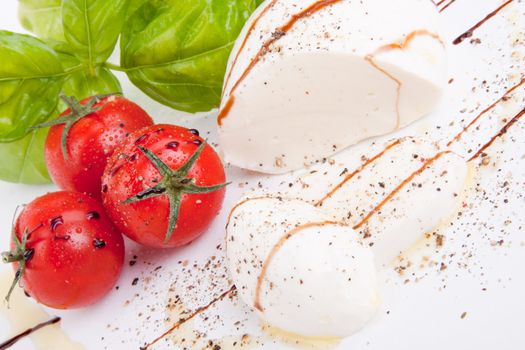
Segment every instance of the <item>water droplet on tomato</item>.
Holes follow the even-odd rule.
[[[88,212],[86,215],[87,220],[98,220],[100,219],[100,215],[99,213],[95,211],[90,211],[92,212]]]
[[[146,140],[149,136],[150,135],[146,134],[144,135],[143,135],[136,140],[135,143],[137,145],[141,143]]]
[[[93,240],[93,244],[96,250],[97,249],[101,249],[106,247],[106,242],[103,240],[99,239],[95,239]]]
[[[178,149],[179,143],[176,141],[171,141],[173,142],[169,142],[166,146],[166,148],[175,150]]]
[[[67,235],[67,234],[63,236],[54,236],[53,239],[56,240],[61,240],[66,241],[70,240],[70,235]]]
[[[50,220],[50,226],[52,231],[54,232],[58,227],[64,223],[62,216],[58,216]]]
[[[114,176],[118,173],[121,168],[122,168],[123,164],[121,164],[117,166],[111,170],[110,175],[111,176],[113,177]]]

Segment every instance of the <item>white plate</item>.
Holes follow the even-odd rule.
[[[379,316],[361,332],[340,344],[339,349],[514,349],[525,348],[525,328],[524,323],[525,267],[525,118],[517,123],[487,151],[490,161],[486,166],[476,162],[474,179],[460,214],[439,231],[445,236],[445,246],[430,256],[433,262],[419,268],[420,259],[413,257],[416,266],[401,276],[393,270],[384,275],[383,304]],[[173,251],[156,251],[144,249],[128,241],[127,262],[136,254],[138,263],[133,266],[126,264],[117,289],[98,305],[84,310],[64,311],[45,310],[48,314],[62,316],[61,327],[68,336],[88,349],[138,349],[170,328],[168,300],[177,293],[189,310],[206,304],[229,286],[222,274],[226,272],[221,259],[224,252],[216,247],[222,243],[228,210],[244,191],[261,185],[276,187],[287,178],[259,176],[229,167],[228,174],[231,182],[223,212],[206,235],[186,248]],[[525,0],[515,0],[475,31],[473,37],[458,45],[450,45],[451,81],[440,111],[402,131],[400,135],[424,135],[435,140],[448,140],[525,76]],[[288,349],[298,347],[266,335],[257,343],[262,330],[255,316],[235,298],[225,299],[157,344],[154,349],[175,348],[171,339],[200,330],[212,339],[230,337],[228,342],[238,341],[243,334],[250,334],[251,343],[245,348]],[[498,105],[481,119],[454,149],[464,155],[484,144],[525,106],[525,86],[516,89],[512,98]],[[439,5],[440,9],[451,3],[442,13],[445,40],[449,43],[506,1],[499,0],[446,0]],[[191,116],[179,113],[154,102],[132,86],[122,74],[118,73],[128,97],[145,107],[156,120],[196,127],[211,141],[216,141],[214,114]],[[0,183],[2,202],[0,213],[0,247],[6,249],[10,236],[11,218],[17,206],[56,188],[52,186],[35,187]],[[3,0],[0,6],[0,28],[23,32],[16,19],[16,0]],[[21,328],[11,329],[4,314],[0,314],[0,341]],[[35,344],[26,338],[12,349],[33,349]],[[368,153],[364,143],[352,149],[357,157]],[[59,344],[45,345],[35,342],[39,349],[63,349]],[[212,255],[217,257],[208,268],[203,268]],[[6,274],[10,269],[0,265],[0,274]],[[0,293],[4,295],[7,287],[5,278]],[[131,286],[134,278],[139,278],[137,285]],[[185,345],[198,350],[199,345]]]

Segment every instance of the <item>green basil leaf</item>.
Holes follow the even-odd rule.
[[[40,129],[31,132],[22,139],[9,143],[0,143],[0,159],[3,159],[0,163],[0,179],[9,182],[31,184],[42,184],[51,182],[47,170],[44,157],[44,146],[48,129]]]
[[[93,68],[84,65],[81,69],[73,69],[82,65],[80,61],[76,56],[59,50],[58,54],[64,67],[73,71],[68,75],[62,88],[62,92],[68,96],[72,96],[80,100],[92,96],[111,93],[121,93],[122,91],[120,83],[115,75],[107,68],[100,66]],[[63,111],[68,107],[61,99],[59,102],[59,111]]]
[[[65,38],[75,52],[84,59],[92,66],[106,61],[113,51],[125,20],[128,0],[62,0],[62,18],[64,29]]]
[[[30,36],[12,33],[7,31],[0,31],[0,142],[10,142],[24,137],[30,127],[47,119],[55,109],[57,104],[57,97],[60,91],[66,74],[63,69],[57,54],[48,46],[39,40]]]
[[[70,58],[74,58],[75,66],[85,65],[75,54],[70,44],[64,41],[55,40],[51,39],[44,40],[44,42],[57,53],[64,69],[67,70],[70,68],[73,68],[73,66],[62,60],[70,61]],[[68,55],[69,57],[62,57],[62,53]]]
[[[44,156],[44,147],[48,129],[41,129],[31,132],[22,139],[8,143],[0,143],[0,160],[0,180],[18,183],[33,184],[38,184],[50,182],[46,167]],[[86,68],[79,70],[73,70],[69,75],[65,76],[62,91],[69,96],[74,96],[79,99],[83,99],[90,96],[109,93],[121,92],[120,84],[117,78],[107,69],[102,67],[96,67],[93,72]],[[73,56],[65,53],[58,53],[64,66],[78,68],[81,62]],[[51,120],[58,116],[58,111],[63,111],[68,107],[61,101],[59,101],[57,111],[53,112]]]
[[[128,8],[127,10],[127,14],[128,18],[130,16],[138,9],[148,0],[129,0]]]
[[[122,91],[119,81],[113,73],[107,69],[99,66],[92,73],[88,70],[82,70],[75,72],[68,77],[63,87],[62,92],[69,96],[73,96],[80,100],[92,96],[111,93],[121,93]],[[61,103],[60,106],[62,110],[66,109],[66,106]]]
[[[45,39],[64,40],[64,35],[61,16],[61,0],[19,0],[18,14],[21,23],[24,28],[41,38]]]
[[[73,72],[67,76],[61,91],[68,96],[72,96],[80,100],[92,96],[111,93],[122,93],[120,82],[114,74],[107,68],[100,66],[93,68],[83,65],[81,69],[74,69],[82,65],[79,59],[75,56],[69,53],[59,51],[58,54],[63,66],[67,69],[69,69]],[[63,111],[69,107],[60,99],[58,105],[58,111]]]
[[[220,102],[221,91],[228,58],[237,37],[250,14],[255,10],[256,1],[252,0],[156,0],[147,2],[130,16],[121,35],[121,65],[132,82],[144,92],[154,99],[173,108],[190,112],[206,111],[218,106]]]

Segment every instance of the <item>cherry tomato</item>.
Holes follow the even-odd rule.
[[[225,175],[222,163],[215,151],[200,137],[197,130],[170,125],[155,125],[141,130],[131,135],[126,144],[117,149],[109,161],[103,177],[102,197],[107,212],[116,225],[125,235],[146,246],[168,248],[181,246],[189,243],[204,233],[220,211],[225,193]]]
[[[64,97],[71,108],[65,111],[57,120],[44,124],[44,126],[53,125],[50,130],[46,141],[45,152],[46,163],[50,174],[54,182],[60,189],[87,193],[100,200],[101,177],[108,159],[118,145],[122,143],[129,134],[148,125],[154,125],[151,117],[136,104],[120,96],[110,96],[101,98],[93,97],[83,100],[80,104],[72,98]]]
[[[22,285],[26,292],[38,302],[53,308],[62,309],[85,307],[98,301],[110,291],[119,277],[124,262],[124,239],[107,217],[101,204],[87,195],[74,192],[54,192],[38,198],[25,207],[16,222],[10,251],[2,254],[4,262],[12,262]]]

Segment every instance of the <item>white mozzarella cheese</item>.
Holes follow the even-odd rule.
[[[283,173],[300,168],[367,138],[388,133],[406,125],[431,112],[439,101],[446,78],[446,58],[444,45],[438,34],[438,17],[434,8],[428,0],[369,0],[365,1],[331,0],[267,0],[249,20],[232,53],[226,77],[223,100],[219,116],[219,132],[225,160],[239,167],[267,173]]]
[[[358,234],[352,228],[330,221],[329,217],[308,203],[302,201],[263,197],[242,201],[233,211],[227,230],[227,250],[230,272],[242,299],[254,308],[264,320],[273,326],[303,336],[334,337],[345,337],[361,329],[374,315],[379,304],[373,255],[370,249],[359,242]]]
[[[230,272],[243,300],[258,311],[260,317],[273,326],[300,335],[330,337],[345,337],[362,328],[373,316],[378,306],[376,273],[451,217],[459,206],[462,191],[467,181],[468,169],[466,160],[451,152],[440,150],[437,145],[418,139],[408,137],[387,142],[383,147],[376,146],[371,154],[356,161],[355,154],[349,151],[336,156],[334,161],[314,167],[310,174],[295,181],[295,185],[283,192],[246,198],[233,208],[227,230],[227,253]]]

